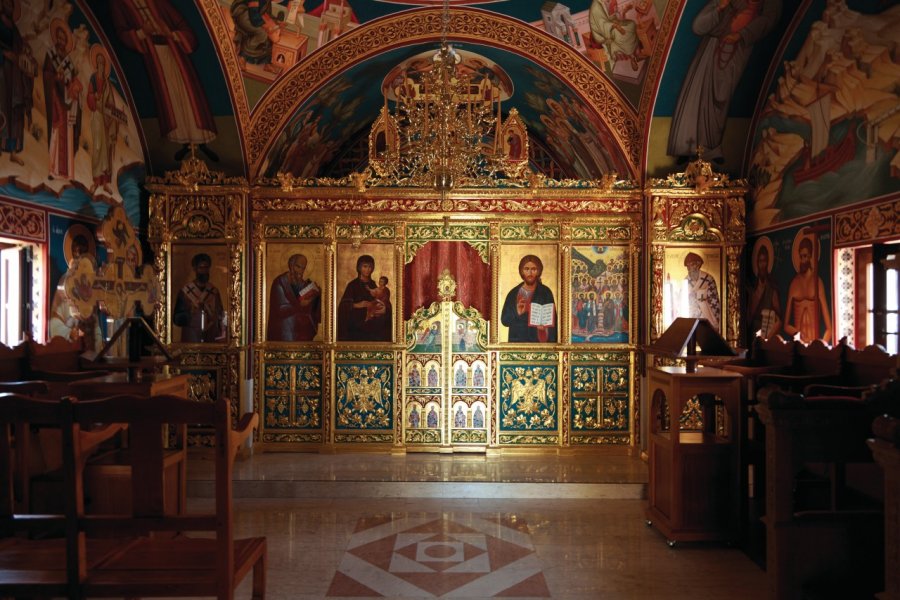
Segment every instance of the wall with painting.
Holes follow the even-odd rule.
[[[172,4],[166,0],[109,2],[108,11],[99,6],[84,6],[72,0],[46,2],[3,1],[0,13],[3,53],[0,63],[0,207],[8,216],[2,227],[4,237],[35,244],[37,254],[48,263],[34,286],[38,320],[29,330],[39,340],[56,334],[94,339],[95,324],[70,316],[59,320],[61,277],[74,256],[69,247],[77,240],[75,255],[86,248],[99,270],[104,267],[106,247],[115,247],[114,240],[104,240],[99,231],[101,220],[119,220],[111,212],[121,209],[129,231],[146,229],[147,200],[142,189],[147,165],[170,169],[187,156],[192,143],[205,158],[242,173],[244,169],[226,86],[219,70],[206,68],[219,60],[205,35],[201,13],[193,3]],[[138,243],[129,249],[128,265],[146,249]],[[221,159],[215,150],[217,137],[223,141]],[[34,223],[42,222],[36,234]]]
[[[51,4],[6,0],[0,10],[3,38],[2,79],[0,105],[0,206],[5,214],[3,236],[35,244],[35,254],[45,261],[46,268],[37,273],[32,302],[44,309],[33,313],[45,317],[27,329],[39,340],[54,334],[73,339],[83,335],[97,341],[98,319],[83,323],[69,312],[57,287],[71,260],[83,254],[103,263],[107,252],[98,239],[98,223],[115,207],[121,208],[135,227],[140,223],[141,205],[140,184],[144,176],[144,156],[140,132],[119,67],[91,16],[82,12],[73,2],[62,2]]]
[[[900,67],[896,52],[896,28],[900,18],[900,7],[874,2],[815,2],[791,24],[793,35],[782,47],[778,67],[769,75],[767,93],[762,95],[748,143],[748,170],[751,186],[748,219],[750,262],[753,274],[761,270],[760,248],[765,246],[771,277],[763,284],[751,280],[748,289],[748,318],[760,325],[759,297],[780,320],[770,323],[772,331],[788,337],[797,334],[797,324],[787,321],[796,317],[797,289],[803,289],[802,298],[812,300],[807,325],[799,327],[800,339],[820,338],[832,344],[845,335],[853,343],[853,325],[839,327],[839,308],[833,300],[839,287],[838,270],[853,269],[852,260],[839,267],[834,250],[868,245],[900,238],[900,230],[895,226],[900,197],[900,94],[897,84]],[[798,257],[798,238],[805,236],[812,240],[811,263],[806,263]]]

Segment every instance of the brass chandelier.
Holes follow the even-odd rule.
[[[394,115],[389,112],[386,102],[370,133],[369,146],[370,167],[376,178],[368,184],[432,187],[443,194],[455,187],[474,187],[495,185],[500,173],[519,179],[527,168],[528,144],[527,131],[513,108],[506,123],[501,122],[501,90],[487,77],[476,78],[467,70],[461,68],[462,57],[447,40],[450,23],[449,0],[444,0],[441,25],[441,40],[439,49],[432,57],[432,66],[415,81],[408,77],[393,90],[396,101]],[[504,132],[508,125],[511,129],[509,135],[514,140],[515,156],[510,156],[509,141],[504,145]]]

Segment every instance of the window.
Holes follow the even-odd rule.
[[[35,251],[37,247],[17,240],[0,238],[0,343],[11,347],[16,345],[28,336],[39,340],[43,332],[42,321],[43,314],[41,298],[40,257]]]
[[[897,354],[900,343],[900,275],[900,243],[876,244],[872,246],[872,259],[868,267],[866,338],[867,344],[880,344],[890,353]]]

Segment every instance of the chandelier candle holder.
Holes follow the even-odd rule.
[[[514,107],[504,123],[502,119],[501,104],[502,90],[487,76],[475,76],[464,64],[463,58],[447,40],[450,18],[448,2],[445,2],[440,46],[431,59],[431,67],[415,75],[408,74],[391,90],[396,101],[393,114],[389,111],[386,92],[385,104],[369,133],[369,166],[374,177],[370,184],[435,188],[444,196],[451,188],[493,186],[502,174],[507,178],[521,179],[527,171],[528,155],[528,137],[526,128]]]
[[[461,61],[460,55],[447,43],[443,42],[439,51],[434,55],[432,68],[424,73],[421,83],[397,87],[397,117],[401,134],[400,173],[409,179],[411,184],[422,186],[431,185],[440,190],[449,190],[457,184],[464,186],[485,184],[495,177],[498,166],[490,142],[495,139],[494,130],[500,111],[499,92],[486,77],[475,85],[469,75],[459,73],[457,67]]]

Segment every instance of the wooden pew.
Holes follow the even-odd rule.
[[[34,514],[23,510],[14,495],[17,473],[16,445],[22,441],[18,433],[33,426],[71,427],[68,437],[78,440],[78,446],[87,453],[109,435],[112,428],[97,428],[92,432],[78,432],[74,426],[66,423],[65,409],[60,402],[34,398],[23,394],[0,394],[0,537],[0,597],[78,597],[78,574],[81,569],[79,558],[87,566],[92,566],[103,559],[120,542],[107,540],[87,540],[81,553],[69,552],[69,541],[64,534],[76,524],[75,503],[66,501],[61,511],[51,514]],[[84,455],[68,452],[58,458],[71,466],[66,472],[75,473],[75,464],[82,461]]]
[[[27,370],[25,379],[47,381],[50,386],[50,394],[59,398],[67,392],[67,385],[74,381],[98,377],[107,374],[106,370],[84,369],[82,365],[81,356],[83,345],[79,342],[73,342],[60,337],[54,337],[46,344],[39,344],[33,341],[26,342],[27,354]]]
[[[257,414],[243,416],[237,430],[232,430],[228,401],[223,399],[215,404],[199,403],[171,396],[147,398],[128,396],[81,402],[66,397],[60,401],[47,401],[14,394],[0,395],[0,532],[0,592],[0,597],[167,597],[210,596],[230,600],[241,580],[253,571],[252,598],[261,600],[265,595],[266,541],[264,537],[233,539],[232,465],[239,445],[259,423]],[[161,431],[164,424],[182,427],[199,423],[214,425],[216,449],[216,497],[213,513],[167,516],[165,508],[164,446]],[[57,426],[62,432],[65,491],[64,511],[50,515],[22,515],[15,512],[13,498],[13,447],[12,426],[24,423]],[[83,430],[100,422],[129,426],[133,453],[133,511],[128,515],[85,515],[83,493],[84,458],[104,432]],[[40,535],[41,540],[11,535],[21,532]],[[188,537],[187,532],[199,532],[207,537]]]
[[[725,370],[737,372],[743,375],[738,416],[742,421],[738,430],[740,434],[737,444],[738,461],[740,476],[739,501],[739,544],[746,554],[761,565],[765,562],[765,528],[761,520],[765,510],[765,431],[754,408],[756,401],[756,393],[760,376],[768,374],[787,374],[794,365],[798,343],[791,340],[785,340],[777,334],[767,339],[757,336],[754,340],[747,357],[720,362],[718,366]]]
[[[82,468],[69,478],[80,486],[73,491],[77,501],[77,542],[87,536],[110,535],[130,538],[102,562],[88,569],[80,584],[80,591],[85,597],[214,596],[220,599],[233,598],[235,588],[252,570],[254,599],[265,598],[266,538],[234,539],[233,526],[232,485],[233,462],[240,445],[258,424],[258,414],[246,414],[233,431],[228,400],[223,398],[215,403],[201,403],[174,396],[116,396],[106,399],[71,403],[74,423],[84,425],[98,422],[127,424],[130,433],[131,462],[132,510],[129,515],[86,515],[81,500]],[[172,515],[166,511],[165,447],[161,433],[164,426],[173,426],[184,431],[188,424],[211,424],[215,433],[215,509],[212,513]],[[78,439],[70,437],[68,441],[78,450]],[[207,537],[189,537],[193,533],[200,533]]]
[[[39,344],[33,341],[26,341],[12,348],[0,345],[0,392],[17,393],[47,399],[57,399],[66,394],[71,383],[104,375],[107,371],[83,370],[80,365],[80,355],[83,349],[82,342],[55,337],[46,344]],[[18,482],[16,488],[16,498],[20,503],[19,508],[25,511],[42,512],[53,512],[61,510],[59,491],[61,487],[60,433],[55,427],[41,427],[32,432],[23,430],[18,437]],[[32,494],[31,489],[36,486],[36,493]]]
[[[807,385],[838,382],[844,367],[843,361],[847,347],[846,340],[842,338],[841,342],[831,347],[819,340],[815,340],[807,345],[795,341],[795,359],[788,372],[769,373],[761,374],[757,379],[758,389],[767,385],[774,385],[784,390],[801,393]]]
[[[17,512],[26,513],[58,512],[62,510],[62,452],[61,431],[53,424],[27,426],[23,424],[14,431],[15,463],[15,479],[14,494]],[[96,431],[92,428],[78,433],[84,438],[82,446],[89,470],[93,468],[97,453],[119,434],[125,427],[116,424],[102,427]],[[48,401],[59,401],[49,395],[47,383],[42,381],[17,381],[13,382],[0,382],[0,394],[11,393]],[[103,450],[103,457],[113,452],[111,447]],[[31,498],[49,494],[52,498]],[[106,486],[105,480],[101,485]]]
[[[845,469],[852,464],[872,462],[866,443],[874,414],[883,408],[883,404],[848,396],[807,397],[772,387],[761,389],[756,409],[766,429],[766,567],[770,596],[777,599],[869,597],[882,586],[883,517],[880,499],[867,497],[846,484]],[[808,465],[828,465],[825,487],[818,487],[803,479]]]
[[[883,600],[900,600],[900,418],[884,414],[874,420],[872,428],[874,436],[867,441],[874,458],[884,471],[884,519],[885,553],[884,557],[885,577],[884,592],[878,596]],[[900,397],[900,379],[893,383],[893,394]]]
[[[804,388],[803,393],[808,396],[829,395],[851,395],[861,397],[866,393],[875,391],[878,386],[893,376],[898,363],[898,357],[887,353],[881,346],[872,345],[859,350],[848,347],[845,351],[839,376],[811,383]]]
[[[0,343],[0,382],[13,382],[26,380],[28,371],[27,354],[27,343],[23,343],[11,348]]]
[[[44,472],[43,461],[41,457],[41,464],[36,464],[40,454],[34,450],[32,427],[21,424],[13,433],[15,463],[13,492],[14,496],[14,507],[17,512],[26,513],[30,511],[31,507],[30,496],[32,475]],[[16,394],[48,400],[46,382],[38,381],[13,381],[11,382],[0,382],[0,394]]]

